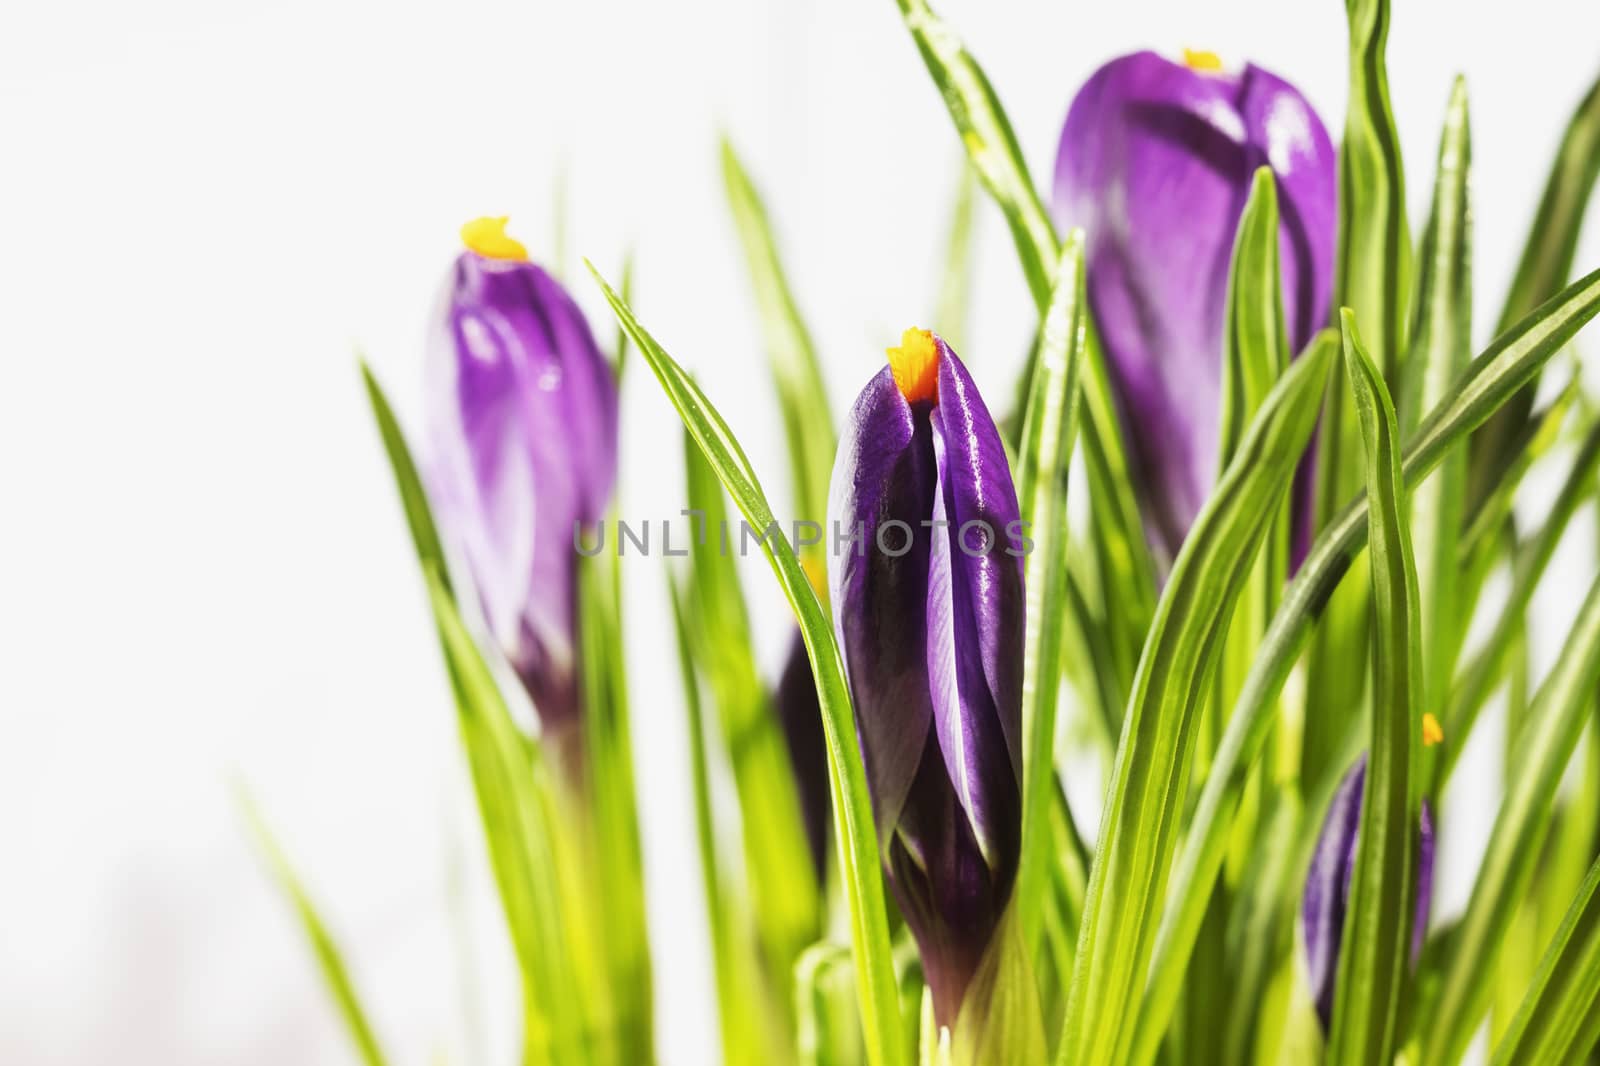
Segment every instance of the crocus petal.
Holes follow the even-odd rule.
[[[1216,479],[1221,361],[1227,277],[1235,233],[1256,168],[1271,165],[1278,179],[1285,313],[1292,347],[1299,352],[1329,316],[1334,261],[1336,172],[1332,142],[1309,104],[1289,83],[1252,64],[1235,73],[1197,70],[1147,51],[1112,60],[1091,77],[1070,106],[1057,153],[1053,213],[1059,226],[1083,226],[1087,241],[1087,289],[1117,392],[1149,535],[1170,560]],[[1297,516],[1308,515],[1309,479],[1302,478]]]
[[[491,632],[521,678],[547,727],[558,727],[574,721],[578,707],[574,664],[576,575],[573,542],[575,524],[596,522],[603,514],[615,480],[617,422],[616,391],[610,372],[578,308],[555,281],[534,264],[464,252],[455,263],[429,360],[429,477],[441,526],[461,550]]]
[[[1007,533],[1021,520],[1006,456],[992,419],[960,360],[946,348],[940,366],[939,404],[931,413],[939,489],[932,518],[935,541],[928,583],[928,663],[935,727],[948,775],[990,866],[1002,871],[1019,844],[1009,836],[1019,823],[1021,661],[1015,653],[1023,641],[1022,559],[1007,552]]]
[[[1301,917],[1312,995],[1325,1030],[1331,1024],[1339,959],[1351,880],[1354,872],[1362,809],[1366,759],[1364,755],[1341,781],[1324,822],[1311,863],[1302,900]],[[1434,844],[1434,826],[1430,806],[1424,802],[1419,813],[1417,889],[1410,953],[1413,965],[1420,953],[1426,931],[1432,896]]]
[[[932,708],[926,667],[925,617],[930,536],[921,523],[931,514],[935,490],[932,433],[926,416],[915,417],[886,366],[869,382],[856,401],[841,437],[830,493],[830,514],[841,538],[859,532],[859,540],[842,549],[829,569],[835,622],[858,718],[860,741],[881,841],[886,847],[911,787],[931,728]]]

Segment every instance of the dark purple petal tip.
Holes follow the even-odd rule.
[[[855,536],[833,562],[832,596],[889,883],[919,944],[938,1017],[951,1021],[1009,897],[1020,850],[1020,712],[1023,622],[1023,529],[1006,455],[993,420],[967,370],[944,341],[928,331],[910,330],[857,399],[844,431],[834,473],[830,513],[842,537]]]
[[[1325,1031],[1331,1024],[1340,952],[1351,881],[1354,869],[1363,801],[1366,764],[1365,755],[1342,779],[1324,822],[1311,863],[1302,900],[1301,916],[1312,994]],[[1435,834],[1431,807],[1424,801],[1419,814],[1417,889],[1410,958],[1415,965],[1424,941],[1431,904]]]

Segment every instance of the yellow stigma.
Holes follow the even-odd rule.
[[[1422,719],[1422,740],[1425,747],[1430,747],[1442,743],[1444,739],[1444,734],[1438,719],[1430,712],[1425,712]]]
[[[1193,50],[1186,48],[1182,51],[1185,65],[1194,70],[1205,72],[1220,72],[1225,69],[1221,58],[1214,52],[1203,50]]]
[[[907,402],[914,403],[919,401],[938,402],[938,346],[932,333],[924,329],[911,328],[904,331],[899,347],[886,350],[895,383]]]
[[[460,229],[460,235],[463,243],[468,249],[485,258],[502,260],[527,261],[528,255],[523,245],[505,233],[508,216],[482,217],[466,222]]]

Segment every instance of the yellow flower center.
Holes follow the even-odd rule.
[[[494,217],[480,217],[467,222],[460,229],[461,240],[468,249],[485,258],[501,260],[527,261],[529,257],[523,245],[505,233],[508,216]]]
[[[938,403],[938,346],[931,331],[915,328],[905,330],[899,347],[886,350],[895,383],[908,403],[923,401]]]
[[[1430,712],[1423,714],[1422,723],[1422,740],[1425,747],[1431,747],[1443,742],[1444,734],[1438,719]]]
[[[1211,73],[1222,72],[1225,68],[1220,57],[1214,52],[1203,50],[1193,50],[1186,48],[1182,51],[1185,65],[1194,70]]]

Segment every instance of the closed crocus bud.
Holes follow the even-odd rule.
[[[1363,757],[1341,780],[1321,831],[1303,895],[1301,916],[1312,992],[1322,1025],[1326,1031],[1331,1023],[1342,939],[1357,850],[1367,758]],[[1417,860],[1417,889],[1410,957],[1414,964],[1423,944],[1431,902],[1434,843],[1434,828],[1430,806],[1424,801],[1419,814]],[[1440,735],[1437,722],[1428,714],[1424,720],[1424,743],[1436,743]]]
[[[908,330],[884,369],[870,381],[855,402],[838,453],[829,500],[836,554],[831,576],[835,623],[846,666],[888,883],[918,944],[936,1016],[942,1025],[953,1024],[972,975],[992,938],[1013,886],[1020,849],[1020,706],[1024,616],[1023,529],[1005,452],[993,421],[965,367],[943,340],[925,330]]]
[[[1052,212],[1058,224],[1085,230],[1088,294],[1119,403],[1148,535],[1166,559],[1171,560],[1217,478],[1221,371],[1228,276],[1236,230],[1257,168],[1269,165],[1277,178],[1285,323],[1292,348],[1298,353],[1329,319],[1335,251],[1337,171],[1333,144],[1311,106],[1291,84],[1252,64],[1230,72],[1210,53],[1186,53],[1183,64],[1143,51],[1116,59],[1099,68],[1073,100],[1062,132],[1056,164]],[[1310,479],[1304,469],[1296,487],[1296,559],[1302,555],[1309,529]]]
[[[602,520],[615,482],[617,455],[617,393],[614,377],[578,307],[560,284],[528,259],[521,245],[504,235],[504,219],[477,219],[461,229],[466,249],[454,264],[430,349],[428,411],[429,481],[440,526],[462,555],[491,633],[530,695],[547,736],[570,732],[580,715],[576,673],[577,528]]]

